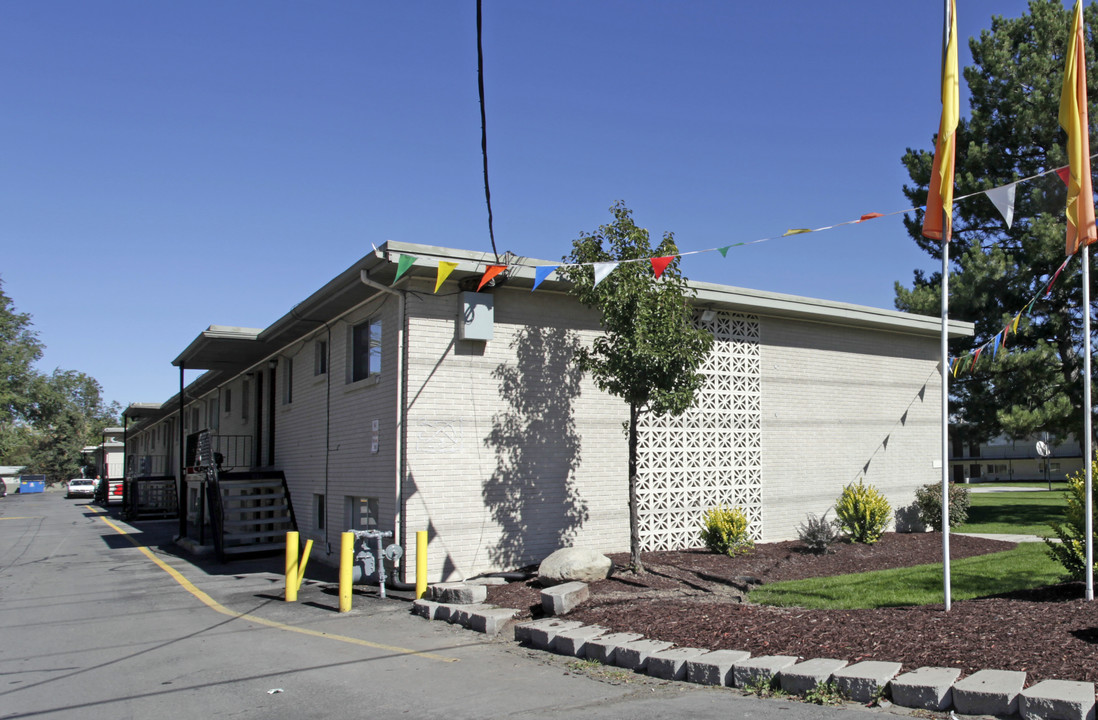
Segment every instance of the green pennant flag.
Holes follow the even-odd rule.
[[[416,260],[417,259],[413,256],[401,254],[398,263],[397,272],[393,282],[399,280],[404,273],[413,266]]]
[[[718,250],[722,256],[722,257],[726,257],[727,256],[727,252],[730,248],[732,246],[723,246],[725,247],[718,248]]]

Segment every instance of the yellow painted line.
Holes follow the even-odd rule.
[[[154,555],[147,547],[142,546],[125,530],[100,514],[100,519],[117,532],[121,534],[154,563],[167,573],[186,590],[210,608],[225,615],[273,628],[392,652],[401,654],[414,655],[428,659],[444,662],[459,662],[458,658],[450,657],[404,648],[376,643],[356,638],[313,630],[290,625],[245,613],[236,612],[222,605],[192,583],[179,572]]]
[[[42,516],[15,516],[13,517],[0,517],[0,520],[15,520],[38,519],[42,519]]]

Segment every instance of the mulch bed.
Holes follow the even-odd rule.
[[[948,614],[941,605],[855,610],[817,610],[750,605],[743,599],[753,584],[835,575],[940,562],[942,546],[940,533],[902,534],[889,533],[874,545],[838,544],[833,554],[818,556],[805,552],[798,541],[760,544],[748,555],[732,558],[698,550],[646,553],[642,557],[648,573],[638,576],[622,569],[628,565],[627,554],[610,555],[616,569],[610,579],[590,584],[591,598],[566,617],[620,632],[633,632],[684,647],[745,650],[755,655],[795,655],[803,658],[830,657],[849,661],[878,660],[901,662],[905,671],[925,666],[956,667],[967,675],[981,669],[1026,671],[1028,685],[1046,679],[1098,681],[1098,603],[1083,600],[1083,583],[1068,583],[998,596],[953,602]],[[520,617],[541,617],[539,588],[529,582],[516,582],[489,588],[489,603],[520,609]],[[949,540],[952,560],[1011,549],[1013,543],[955,535]]]

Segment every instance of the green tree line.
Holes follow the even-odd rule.
[[[116,402],[104,403],[99,382],[83,372],[58,368],[47,374],[36,369],[35,364],[42,358],[44,347],[33,327],[31,315],[17,311],[12,300],[4,291],[0,280],[0,418],[0,465],[25,466],[27,473],[46,475],[51,481],[63,480],[80,475],[82,447],[99,442],[103,428],[117,424],[122,407]]]

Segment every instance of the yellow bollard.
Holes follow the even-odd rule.
[[[352,577],[354,558],[354,542],[355,536],[353,532],[343,532],[341,536],[341,547],[339,581],[339,612],[347,612],[351,610],[352,587]]]
[[[428,535],[427,531],[416,531],[416,583],[415,598],[420,599],[425,593],[427,586],[427,553]]]
[[[296,585],[297,589],[299,590],[303,580],[308,560],[310,556],[313,543],[313,539],[307,539],[303,555],[300,562],[300,566]]]
[[[295,531],[286,532],[285,553],[285,602],[293,602],[297,600],[298,589],[300,585],[298,566],[299,548],[299,533]]]

